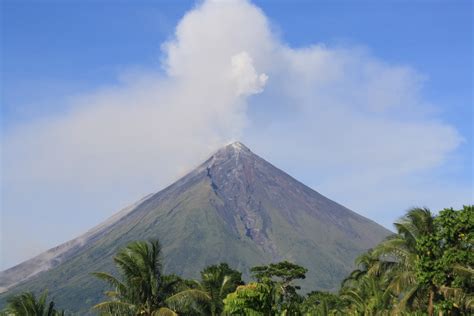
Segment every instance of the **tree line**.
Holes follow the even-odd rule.
[[[163,271],[160,242],[156,240],[131,242],[114,256],[114,263],[120,273],[119,277],[103,272],[94,272],[94,276],[106,282],[110,287],[103,301],[92,308],[100,315],[186,316],[203,315],[290,316],[319,315],[474,315],[474,205],[459,210],[445,209],[435,215],[427,208],[413,208],[394,224],[396,232],[356,259],[356,268],[343,280],[338,293],[315,291],[302,295],[296,281],[305,278],[306,268],[287,261],[253,267],[250,271],[254,280],[246,284],[242,279],[242,273],[223,263],[206,267],[200,273],[200,280],[188,280],[175,275],[164,275]],[[64,315],[64,311],[57,310],[53,301],[48,303],[46,291],[37,298],[33,293],[28,292],[10,297],[2,315]]]

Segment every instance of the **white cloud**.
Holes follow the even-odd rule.
[[[272,32],[267,19],[260,9],[245,1],[206,1],[187,13],[177,25],[175,37],[162,45],[163,72],[152,70],[123,75],[121,84],[75,98],[68,113],[11,128],[4,137],[4,223],[17,216],[29,216],[24,225],[35,225],[46,213],[55,225],[81,217],[90,218],[89,226],[114,208],[166,185],[200,162],[213,150],[231,140],[244,137],[257,151],[289,170],[317,176],[318,180],[311,183],[334,197],[351,197],[344,200],[371,215],[387,192],[400,192],[402,202],[405,194],[404,179],[413,179],[413,175],[432,170],[444,164],[463,139],[454,128],[437,120],[433,115],[433,106],[424,100],[420,91],[425,78],[410,67],[386,64],[359,47],[347,48],[331,48],[321,44],[295,49],[285,44]],[[19,260],[25,258],[14,251],[11,241],[17,238],[13,233],[5,237],[5,255]],[[64,225],[62,236],[70,237],[70,226]],[[358,198],[350,192],[360,192],[367,187],[366,195]],[[58,236],[47,241],[52,245],[58,241]],[[71,199],[82,201],[77,205],[71,205]]]

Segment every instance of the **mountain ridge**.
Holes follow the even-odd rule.
[[[28,278],[10,285],[11,292],[27,289],[40,290],[47,287],[58,297],[58,303],[65,302],[71,310],[78,311],[83,307],[77,296],[91,304],[96,302],[105,287],[84,272],[103,271],[113,272],[112,258],[116,251],[130,241],[140,239],[157,238],[162,240],[166,273],[178,273],[185,277],[195,277],[204,266],[224,261],[243,271],[247,279],[250,266],[286,259],[304,265],[310,270],[306,287],[334,290],[347,272],[352,268],[355,256],[379,242],[391,232],[372,221],[321,195],[257,155],[240,142],[235,142],[220,149],[203,163],[183,177],[157,193],[149,195],[113,216],[83,235],[0,273],[0,286],[7,287],[6,281],[16,278],[13,272],[23,271]],[[46,259],[36,265],[51,264],[49,269],[37,269],[36,273],[28,273],[28,262],[43,255]]]

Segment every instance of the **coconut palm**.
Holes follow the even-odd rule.
[[[386,287],[387,280],[375,276],[363,275],[354,286],[344,288],[341,292],[341,296],[345,301],[349,303],[348,311],[350,314],[365,315],[388,315],[392,307],[392,304],[394,297],[390,289]]]
[[[201,273],[201,281],[193,281],[190,287],[170,297],[166,300],[167,304],[177,310],[188,312],[192,314],[211,315],[211,316],[220,315],[224,309],[223,299],[230,293],[234,292],[238,285],[242,285],[241,273],[232,269],[224,262],[219,265],[215,265],[205,268]]]
[[[393,266],[393,262],[380,259],[380,255],[373,250],[374,249],[369,249],[368,251],[360,255],[356,258],[355,263],[358,268],[354,270],[342,281],[341,288],[349,287],[356,284],[365,276],[369,276],[378,277],[382,275],[387,273]]]
[[[51,316],[64,315],[64,311],[58,312],[54,307],[55,305],[53,301],[47,302],[47,291],[44,291],[37,299],[32,292],[26,292],[16,295],[12,297],[7,300],[7,306],[3,313],[6,315],[20,315],[43,316]]]
[[[170,286],[162,277],[161,248],[159,243],[156,239],[151,241],[139,241],[128,244],[124,249],[120,250],[114,258],[115,263],[122,276],[121,280],[106,272],[97,272],[92,274],[110,284],[114,289],[105,293],[109,299],[94,306],[93,308],[105,314],[136,315],[177,315],[174,311],[165,306],[165,288]]]
[[[392,262],[381,260],[379,255],[372,249],[359,256],[356,260],[357,269],[352,272],[347,278],[343,280],[340,293],[341,297],[348,305],[346,312],[350,314],[377,315],[386,313],[391,308],[394,298],[392,291],[388,288],[389,280],[386,276],[391,269]]]
[[[394,224],[398,234],[390,236],[374,249],[374,255],[386,262],[385,267],[385,274],[389,277],[390,281],[388,286],[400,299],[395,309],[400,312],[410,307],[419,309],[428,303],[428,309],[432,311],[435,291],[433,286],[427,286],[423,284],[418,284],[416,276],[416,263],[420,255],[417,247],[417,243],[421,238],[435,233],[434,216],[428,208],[413,208],[408,211],[407,214]]]
[[[310,315],[321,315],[328,316],[345,315],[346,302],[342,300],[340,296],[336,294],[328,292],[314,291],[309,293],[302,303],[300,305],[300,311],[301,315],[309,316]]]
[[[359,256],[356,260],[357,268],[342,283],[341,295],[351,302],[351,307],[362,313],[370,313],[369,305],[375,306],[381,303],[393,304],[394,311],[400,313],[405,310],[425,308],[427,302],[432,308],[433,296],[432,287],[419,284],[416,277],[416,263],[419,256],[417,244],[420,238],[434,233],[434,215],[426,208],[415,208],[408,211],[406,215],[394,224],[398,234],[392,235],[374,248]],[[375,291],[378,285],[380,291]]]

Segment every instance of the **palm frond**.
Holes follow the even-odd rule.
[[[93,272],[91,274],[100,279],[108,283],[113,287],[116,288],[119,293],[126,293],[127,289],[126,285],[112,275],[108,273],[104,272]]]
[[[174,295],[173,295],[166,299],[166,304],[170,307],[176,310],[189,309],[193,309],[197,305],[201,303],[207,304],[211,301],[211,296],[205,291],[198,289],[189,289],[180,292]]]
[[[158,311],[153,311],[151,315],[152,316],[178,316],[178,314],[171,309],[169,308],[163,307],[157,310]]]
[[[110,313],[116,315],[116,314],[123,315],[133,315],[137,308],[135,305],[126,302],[116,301],[105,301],[100,303],[93,306],[93,309],[101,312]]]

